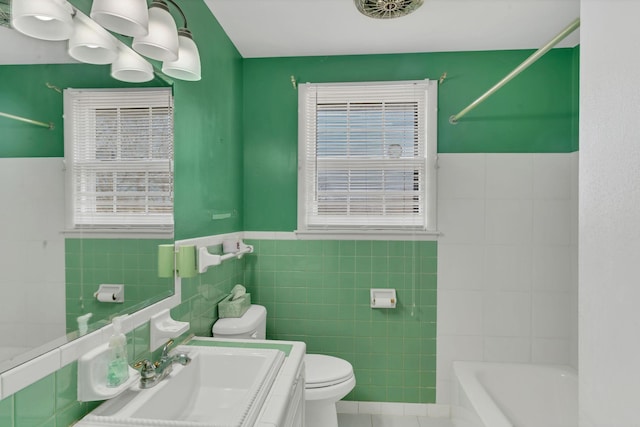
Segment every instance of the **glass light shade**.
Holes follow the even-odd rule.
[[[154,0],[149,10],[149,31],[147,35],[134,37],[132,44],[133,49],[139,53],[149,58],[161,61],[174,61],[178,59],[178,55],[179,45],[177,29],[173,18],[169,12],[166,4],[162,1]]]
[[[171,77],[182,80],[193,81],[197,81],[201,79],[201,66],[198,48],[192,38],[191,32],[187,29],[179,29],[179,46],[178,59],[175,61],[164,61],[162,68],[162,72]]]
[[[153,68],[151,64],[142,57],[130,49],[128,48],[121,48],[118,57],[111,65],[111,76],[116,79],[121,81],[133,83],[139,83],[149,81],[154,78]]]
[[[22,33],[31,37],[46,40],[66,40],[72,35],[74,28],[72,18],[73,9],[69,3],[64,0],[12,0],[11,5],[11,9],[12,19],[11,24],[13,28]]]
[[[130,36],[139,36],[147,34],[149,17],[146,0],[93,0],[90,17],[105,28],[120,34]]]
[[[115,61],[118,56],[118,50],[115,38],[103,28],[87,19],[81,19],[77,13],[73,20],[75,24],[75,30],[68,42],[68,52],[71,57],[79,61],[92,64],[109,64]]]

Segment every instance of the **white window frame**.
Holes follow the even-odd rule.
[[[437,81],[427,80],[411,81],[299,84],[298,113],[299,126],[298,145],[298,228],[296,232],[302,239],[308,234],[331,234],[337,236],[347,236],[360,234],[413,235],[437,235]],[[391,219],[385,224],[375,224],[365,218],[348,218],[345,222],[325,220],[322,215],[318,215],[317,188],[319,159],[316,154],[316,123],[317,105],[324,103],[356,103],[369,102],[377,103],[394,102],[418,102],[418,144],[423,144],[417,157],[398,159],[405,164],[412,163],[424,171],[419,197],[421,198],[420,213],[415,215],[422,220],[395,221]],[[342,162],[355,168],[355,163],[345,158]]]
[[[173,213],[173,149],[174,145],[173,126],[173,100],[171,88],[127,88],[121,89],[65,89],[64,94],[64,117],[66,208],[66,234],[80,233],[85,236],[106,237],[173,237],[174,224]],[[105,150],[113,149],[113,157],[100,159],[97,153],[99,110],[106,110],[118,117],[116,129],[110,135],[117,135],[105,143],[104,137],[100,141]],[[134,137],[145,136],[153,137],[154,141],[142,139],[142,150],[127,142],[122,133],[126,126],[122,119],[135,119]],[[102,194],[96,176],[100,173],[113,173],[112,191]],[[116,173],[139,176],[134,181],[126,182],[126,178],[115,178]],[[152,108],[162,113],[144,117]],[[139,128],[140,124],[154,128],[147,131]],[[104,207],[112,204],[113,210],[108,212]],[[122,154],[128,148],[133,155]],[[165,122],[158,127],[157,119]],[[127,210],[134,205],[136,210]],[[113,201],[107,201],[110,195]]]

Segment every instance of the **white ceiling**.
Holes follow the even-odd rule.
[[[535,49],[544,45],[579,16],[580,0],[424,0],[424,4],[412,14],[395,19],[373,19],[359,13],[352,0],[204,0],[244,58],[294,56],[457,51],[521,49]],[[577,30],[558,47],[576,46],[580,41]]]
[[[244,58],[295,56],[458,51],[520,49],[535,49],[541,47],[579,16],[579,0],[424,0],[424,4],[412,14],[399,18],[382,20],[365,17],[358,12],[352,0],[204,0]],[[37,41],[5,27],[0,27],[0,64],[53,63],[75,62],[66,55],[66,42]],[[561,43],[559,47],[574,46],[579,43],[579,31],[575,31]],[[200,49],[206,48],[200,41]]]

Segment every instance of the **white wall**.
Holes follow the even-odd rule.
[[[577,364],[577,163],[578,153],[565,154],[440,154],[438,181],[438,227],[442,234],[438,241],[438,294],[437,403],[449,403],[452,360]]]
[[[11,353],[44,344],[65,334],[65,296],[64,239],[61,233],[64,226],[64,176],[61,158],[1,158],[0,163],[0,198],[2,205],[0,209],[0,326],[0,361],[5,360]]]
[[[579,274],[580,297],[579,302],[580,324],[580,396],[581,426],[620,427],[640,425],[637,400],[640,381],[640,95],[640,2],[627,0],[581,0],[580,115],[580,215]]]

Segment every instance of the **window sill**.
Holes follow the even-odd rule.
[[[431,241],[436,240],[442,234],[437,231],[411,230],[402,229],[394,230],[348,230],[332,229],[330,230],[298,230],[294,231],[297,238],[301,240],[374,240],[423,241]]]

